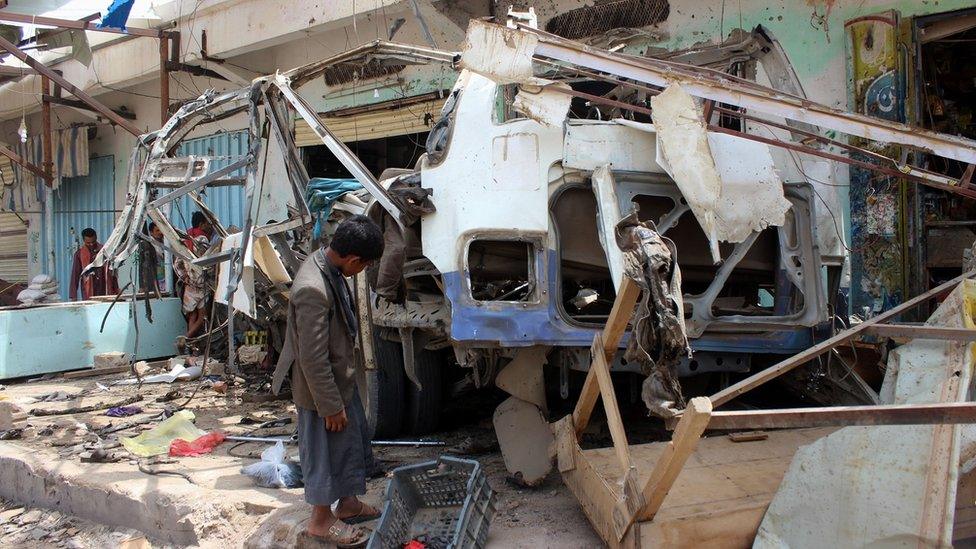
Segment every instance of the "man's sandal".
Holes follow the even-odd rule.
[[[296,546],[300,548],[313,549],[313,548],[334,546],[340,549],[354,549],[362,547],[368,542],[370,536],[368,532],[362,528],[350,525],[338,519],[330,526],[327,536],[320,536],[304,531],[299,534]]]
[[[362,501],[359,501],[360,505],[359,512],[354,515],[347,517],[343,517],[340,519],[348,524],[357,524],[370,521],[377,519],[381,516],[381,512],[377,509],[369,505]]]

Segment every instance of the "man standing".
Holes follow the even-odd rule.
[[[157,290],[161,293],[166,292],[166,268],[165,255],[161,250],[154,248],[156,255],[156,261],[155,278]],[[164,236],[160,228],[154,222],[150,222],[148,226],[149,236],[156,242],[162,246],[164,242]]]
[[[344,278],[356,275],[380,258],[383,252],[383,236],[378,226],[365,216],[357,215],[340,224],[327,248],[318,250],[307,258],[297,273],[291,288],[285,344],[277,369],[291,368],[293,397],[298,411],[299,448],[307,502],[313,506],[312,516],[302,537],[306,544],[314,546],[318,543],[336,544],[340,548],[363,546],[368,539],[368,532],[351,524],[378,518],[379,511],[355,497],[366,493],[367,468],[373,461],[365,413],[356,384],[358,319],[353,304],[353,298]],[[338,505],[334,514],[330,506],[337,501]]]
[[[95,230],[89,227],[82,231],[83,244],[79,248],[74,255],[69,292],[70,300],[75,301],[78,296],[77,292],[80,282],[83,300],[87,300],[93,296],[114,295],[118,290],[114,275],[110,271],[107,263],[100,268],[91,272],[82,280],[81,273],[93,260],[103,246],[98,242]]]

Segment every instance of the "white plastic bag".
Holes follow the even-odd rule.
[[[277,442],[274,446],[270,446],[262,452],[260,461],[242,468],[241,473],[253,478],[259,486],[270,488],[295,488],[303,485],[301,468],[298,464],[287,459],[285,448],[282,442]]]
[[[22,303],[31,304],[35,302],[42,301],[47,296],[42,291],[27,289],[20,291],[16,299]]]

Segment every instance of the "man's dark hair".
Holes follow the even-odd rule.
[[[197,211],[192,214],[191,219],[191,226],[195,228],[200,226],[203,222],[208,221],[202,211]]]
[[[84,229],[81,233],[82,237],[85,238],[96,238],[97,236],[96,232],[93,228],[89,227]]]
[[[337,228],[329,247],[341,256],[355,255],[366,261],[376,260],[381,257],[384,247],[383,235],[378,225],[364,215],[355,215],[341,223]]]
[[[154,222],[150,222],[148,225],[148,231],[151,232],[156,227],[156,223]]]

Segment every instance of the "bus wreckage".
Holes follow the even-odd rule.
[[[290,129],[296,116],[304,121],[364,190],[339,197],[328,218],[333,223],[355,213],[366,213],[383,227],[387,250],[379,265],[356,281],[370,425],[380,437],[435,430],[443,399],[462,391],[496,385],[513,395],[496,410],[495,426],[508,468],[526,484],[537,484],[550,470],[548,413],[553,395],[571,399],[573,376],[590,368],[593,341],[609,321],[634,326],[606,348],[608,369],[636,386],[651,414],[671,418],[686,406],[678,378],[711,374],[726,388],[729,373],[751,373],[815,345],[815,334],[829,332],[846,252],[835,180],[838,165],[847,164],[974,198],[971,185],[827,136],[840,133],[974,164],[976,142],[838,110],[809,101],[779,44],[761,27],[715,46],[645,57],[591,47],[514,22],[507,26],[472,20],[461,53],[378,41],[303,67],[255,79],[249,87],[228,93],[209,92],[183,105],[160,130],[142,135],[130,159],[127,202],[119,221],[89,270],[164,251],[216,279],[216,300],[227,304],[226,321],[204,337],[227,339],[227,364],[234,371],[234,317],[268,332],[272,355],[279,351],[289,284],[302,259],[328,240],[329,228],[316,240],[308,200],[309,177]],[[374,175],[333,133],[298,91],[330,67],[368,64],[441,64],[459,73],[418,165]],[[247,154],[232,158],[175,155],[181,140],[194,129],[244,112],[249,119]],[[253,215],[264,192],[268,151],[282,155],[290,190],[288,218],[258,225]],[[204,251],[187,249],[170,212],[173,202],[188,196],[210,220],[223,243]],[[209,187],[242,184],[246,198],[245,224],[233,235],[206,206],[203,197]],[[867,389],[846,376],[834,377],[852,404],[876,403]],[[622,293],[633,302],[643,289],[635,319],[612,314]],[[150,293],[151,273],[135,281],[131,299]],[[148,220],[166,236],[162,244],[144,236]],[[759,73],[774,87],[757,84]],[[592,394],[588,376],[583,395]]]

